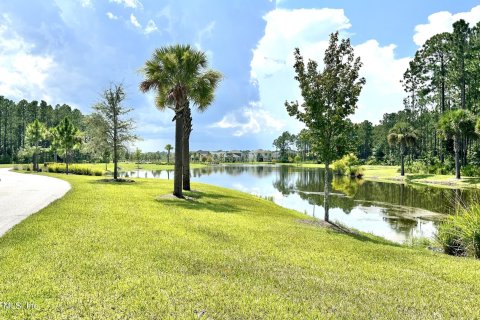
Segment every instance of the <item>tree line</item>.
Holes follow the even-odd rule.
[[[462,172],[466,175],[480,175],[480,146],[478,137],[480,129],[480,123],[478,119],[480,115],[480,23],[472,27],[462,19],[453,24],[453,31],[437,34],[428,39],[422,47],[418,49],[403,76],[402,83],[406,96],[403,102],[404,109],[394,113],[386,113],[376,126],[367,120],[360,123],[353,123],[347,119],[341,125],[349,130],[344,131],[345,151],[354,153],[363,164],[372,164],[401,165],[401,172],[444,174],[455,174],[459,179]],[[296,136],[284,133],[273,143],[281,151],[295,148],[304,160],[320,160],[319,154],[312,148],[319,136],[308,127]],[[304,67],[305,76],[313,76],[311,68]],[[334,126],[325,124],[325,128]],[[289,161],[284,155],[283,160]]]
[[[29,125],[35,122],[38,130],[43,131],[38,127],[40,123],[49,128],[56,128],[66,117],[70,120],[74,126],[81,131],[85,131],[84,116],[78,109],[72,108],[67,104],[52,106],[43,100],[39,102],[35,100],[30,102],[24,99],[17,103],[0,95],[0,163],[25,162],[24,152],[21,152],[30,147],[27,138],[27,129]],[[48,139],[40,139],[38,147],[46,149],[50,148],[53,138],[52,136]],[[42,153],[43,161],[53,161],[55,151],[53,150]],[[78,158],[83,160],[83,156],[79,153]]]

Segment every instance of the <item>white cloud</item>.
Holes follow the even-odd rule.
[[[109,19],[113,20],[117,20],[119,18],[111,12],[107,12],[106,14]]]
[[[323,68],[323,58],[324,52],[328,45],[329,35],[338,30],[342,37],[349,36],[348,29],[352,26],[342,9],[303,9],[295,10],[275,9],[264,17],[267,22],[264,35],[253,52],[253,57],[251,63],[251,80],[258,88],[261,102],[270,113],[274,114],[286,123],[285,129],[294,132],[299,131],[303,126],[288,115],[284,106],[285,100],[303,101],[295,79],[293,50],[298,46],[304,58],[313,59],[319,63],[319,68]],[[397,59],[394,54],[395,45],[381,46],[376,40],[370,40],[355,47],[355,56],[360,56],[364,65],[361,70],[361,75],[365,77],[367,82],[359,99],[358,110],[352,118],[355,122],[367,119],[373,122],[379,121],[385,112],[393,112],[402,108],[403,92],[400,81],[408,63],[409,58]]]
[[[132,8],[143,8],[143,6],[141,2],[137,0],[109,0],[109,2],[112,2],[118,4],[122,4],[125,6],[123,7]]]
[[[130,16],[130,21],[133,26],[137,28],[141,28],[142,27],[135,16],[132,13]]]
[[[13,23],[5,13],[0,18],[0,91],[2,95],[14,99],[36,99],[51,100],[50,91],[47,87],[47,82],[51,71],[55,66],[54,58],[48,55],[34,54],[33,51],[35,45],[26,41],[12,29]]]
[[[480,21],[480,4],[467,12],[463,12],[455,14],[445,11],[439,12],[432,14],[428,17],[428,23],[426,24],[417,25],[415,28],[415,33],[413,37],[414,42],[419,46],[423,45],[426,41],[434,35],[445,32],[451,32],[453,23],[461,19],[463,19],[467,22],[471,24],[475,24]]]
[[[144,30],[145,34],[149,34],[153,32],[158,31],[158,29],[154,21],[153,20],[149,20]]]
[[[80,3],[82,7],[90,8],[93,7],[91,0],[80,0]]]
[[[250,102],[249,106],[241,108],[240,112],[227,114],[219,121],[209,126],[212,128],[234,129],[233,135],[239,137],[248,134],[257,134],[261,132],[279,131],[284,125],[283,121],[275,118],[266,110],[262,108],[261,104],[257,102]],[[238,121],[239,118],[244,121]]]
[[[354,122],[359,122],[365,120],[376,122],[381,119],[384,113],[395,112],[404,107],[402,103],[405,96],[400,80],[401,80],[410,60],[409,57],[399,59],[395,58],[394,53],[396,46],[392,44],[387,46],[382,47],[376,40],[370,40],[354,47],[355,54],[360,57],[363,64],[360,75],[366,78],[366,83],[359,98],[357,113],[351,117]]]

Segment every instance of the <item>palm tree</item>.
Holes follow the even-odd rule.
[[[445,139],[453,139],[454,143],[455,161],[455,173],[456,179],[460,179],[461,175],[460,171],[461,167],[460,158],[462,136],[471,136],[475,134],[475,118],[469,110],[461,109],[457,109],[455,110],[450,110],[444,113],[440,119],[438,124],[440,132]]]
[[[167,152],[167,164],[169,164],[170,160],[170,153],[173,148],[171,144],[167,144],[165,147],[165,149]]]
[[[414,129],[408,123],[404,122],[397,122],[394,126],[389,132],[388,137],[387,135],[387,140],[390,145],[397,145],[400,147],[401,169],[401,176],[404,176],[404,158],[407,148],[413,146],[416,142],[418,138],[416,133]]]
[[[188,138],[184,141],[184,120],[189,114],[189,101],[193,102],[200,111],[204,110],[213,102],[215,89],[222,75],[215,71],[207,69],[207,58],[205,53],[192,48],[188,45],[173,45],[156,49],[151,59],[146,61],[145,65],[141,70],[145,78],[140,84],[140,90],[144,92],[155,91],[156,95],[155,101],[157,108],[163,111],[168,107],[176,113],[173,119],[176,123],[175,138],[175,149],[174,196],[183,197],[182,184],[183,170],[184,166],[183,159],[184,142],[189,143]],[[192,120],[187,119],[187,124]],[[189,161],[184,165],[189,166]]]

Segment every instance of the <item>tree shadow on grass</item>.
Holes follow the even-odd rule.
[[[375,244],[386,245],[397,247],[402,247],[402,245],[376,236],[370,236],[363,234],[337,223],[329,221],[330,222],[326,222],[322,220],[316,220],[318,221],[308,219],[306,220],[300,220],[297,222],[304,224],[311,225],[322,228],[325,228],[332,232],[344,234],[362,242],[371,242]]]
[[[119,185],[136,185],[138,186],[137,182],[135,180],[127,179],[120,179],[114,180],[113,178],[111,179],[106,178],[108,179],[103,178],[105,179],[92,180],[87,183],[94,184],[100,184]]]
[[[405,180],[410,181],[412,180],[423,179],[434,177],[434,175],[432,174],[410,174],[405,176]]]
[[[479,184],[480,182],[480,177],[464,177],[463,179],[463,183],[464,181],[465,183],[474,185],[475,184]]]
[[[189,210],[206,210],[221,213],[230,213],[243,211],[245,210],[227,202],[234,197],[216,193],[209,193],[198,191],[188,191],[184,193],[185,199],[177,198],[170,194],[157,197],[156,200],[162,203],[163,205],[171,207],[177,207]]]

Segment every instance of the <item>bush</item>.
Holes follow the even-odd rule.
[[[458,256],[469,256],[477,258],[480,258],[480,205],[475,205],[472,207],[461,210],[457,215],[449,216],[440,226],[438,230],[437,237],[438,240],[443,246],[445,253]]]
[[[355,155],[351,153],[344,156],[343,158],[332,163],[332,169],[335,175],[345,175],[353,177],[359,177],[363,176],[363,168],[359,164],[359,160]]]
[[[461,168],[461,174],[464,176],[472,177],[476,176],[480,176],[480,167],[479,167],[472,165],[466,165]]]
[[[98,169],[94,169],[90,166],[86,165],[71,164],[73,165],[69,165],[69,173],[71,174],[82,175],[101,176],[103,175],[103,171]],[[66,173],[66,165],[62,163],[59,163],[55,164],[48,164],[47,169],[48,172],[57,173]]]

